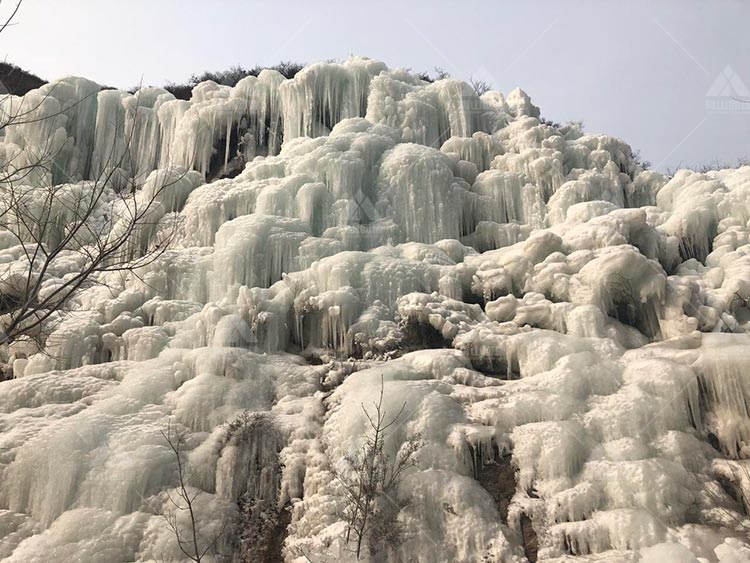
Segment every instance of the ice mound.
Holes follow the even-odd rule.
[[[163,433],[169,428],[184,435],[184,458],[199,525],[197,542],[210,547],[207,561],[256,561],[273,556],[294,563],[354,560],[345,542],[347,498],[339,476],[350,470],[345,460],[364,445],[368,408],[383,388],[383,407],[402,416],[384,439],[384,451],[395,456],[414,435],[422,441],[418,457],[394,490],[401,541],[364,551],[370,560],[391,562],[636,561],[732,563],[749,560],[750,361],[750,167],[699,174],[682,170],[672,178],[641,168],[626,142],[604,135],[585,134],[578,124],[550,125],[524,91],[475,93],[470,86],[453,78],[430,83],[374,60],[355,57],[341,63],[312,64],[290,81],[270,70],[230,87],[204,81],[185,102],[162,90],[104,91],[85,79],[65,78],[19,99],[8,95],[1,104],[30,110],[35,120],[3,129],[0,162],[30,163],[40,142],[55,152],[55,167],[22,178],[29,210],[48,184],[64,185],[47,237],[60,237],[71,218],[69,205],[105,173],[113,175],[90,231],[117,233],[123,224],[102,211],[121,189],[131,189],[133,201],[157,198],[148,223],[128,240],[125,259],[136,259],[173,224],[177,229],[166,252],[129,274],[109,271],[76,297],[70,314],[50,317],[43,354],[32,341],[17,341],[1,350],[15,377],[0,384],[0,557],[10,561],[187,561],[164,516],[179,486],[179,469]],[[31,231],[0,231],[1,285],[9,291],[29,266],[24,246]],[[65,255],[40,276],[42,291],[52,291],[80,264]]]

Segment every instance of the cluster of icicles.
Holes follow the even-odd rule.
[[[353,556],[344,544],[346,497],[334,473],[346,471],[345,455],[361,446],[367,422],[363,409],[384,390],[384,407],[403,416],[385,440],[393,456],[410,436],[419,434],[425,446],[397,490],[410,503],[397,515],[403,539],[373,555],[373,561],[407,562],[605,561],[609,562],[746,561],[750,478],[750,380],[747,375],[750,280],[750,167],[669,178],[640,166],[627,143],[540,120],[539,110],[524,92],[476,94],[465,82],[449,79],[431,83],[372,60],[356,57],[343,63],[310,65],[290,81],[270,70],[230,87],[202,82],[186,102],[151,87],[131,95],[76,78],[65,78],[5,104],[27,105],[42,119],[4,129],[0,159],[31,160],[39,143],[47,144],[58,165],[27,177],[30,187],[62,183],[72,198],[114,164],[143,198],[170,176],[169,189],[159,194],[160,222],[180,225],[175,241],[159,259],[131,275],[107,274],[76,298],[74,311],[51,326],[45,355],[24,341],[7,349],[16,379],[0,383],[0,553],[8,562],[47,561],[115,562],[186,559],[164,519],[178,482],[174,457],[162,434],[167,426],[186,432],[185,458],[196,499],[199,543],[220,536],[209,557],[229,562],[253,522],[239,507],[262,501],[291,518],[279,541],[284,561],[346,561]],[[0,232],[0,262],[23,265],[24,251]],[[45,281],[50,288],[77,265],[62,260]],[[133,248],[144,248],[161,230],[159,225],[138,232]],[[69,207],[61,204],[54,220],[64,225]]]

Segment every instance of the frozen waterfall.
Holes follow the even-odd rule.
[[[128,93],[104,89],[83,78],[65,78],[19,98],[7,95],[0,109],[26,107],[38,118],[0,132],[0,162],[31,163],[40,144],[54,154],[55,167],[19,178],[31,198],[52,183],[75,198],[105,174],[114,179],[101,203],[128,186],[134,199],[153,197],[160,178],[172,178],[150,219],[125,250],[133,257],[171,221],[178,229],[166,252],[129,275],[105,273],[75,299],[73,312],[50,323],[44,354],[29,340],[2,346],[14,378],[0,383],[0,560],[9,562],[187,561],[163,516],[179,487],[179,473],[163,433],[168,426],[181,432],[201,545],[212,545],[207,561],[250,561],[258,542],[272,537],[284,562],[351,561],[344,539],[346,496],[336,472],[346,471],[345,458],[362,446],[367,421],[363,410],[383,388],[385,409],[404,414],[383,445],[395,455],[411,435],[423,440],[417,464],[406,472],[396,494],[409,501],[396,517],[405,539],[371,559],[391,563],[564,561],[733,563],[750,560],[750,373],[750,166],[701,174],[682,170],[672,178],[641,168],[626,142],[584,132],[578,124],[551,125],[524,91],[477,93],[459,79],[428,82],[377,61],[355,57],[344,62],[313,64],[289,81],[270,69],[230,86],[201,82],[186,102],[154,87]],[[0,258],[8,278],[24,268],[24,245],[0,230]],[[72,258],[42,275],[47,290],[79,267]],[[54,216],[60,237],[71,213],[62,198]],[[118,219],[99,213],[96,227],[117,233]]]

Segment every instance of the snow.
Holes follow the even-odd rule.
[[[40,142],[56,151],[56,171],[24,177],[23,194],[31,211],[49,182],[61,186],[48,237],[52,243],[76,217],[68,201],[84,196],[104,173],[113,176],[92,219],[94,227],[119,234],[127,207],[153,201],[147,221],[123,249],[130,260],[173,228],[169,250],[131,273],[108,272],[75,298],[71,313],[49,319],[46,355],[26,340],[2,348],[15,378],[0,383],[0,553],[8,561],[144,561],[183,558],[162,514],[178,484],[174,457],[162,435],[168,425],[186,433],[185,454],[205,542],[220,530],[231,533],[242,495],[274,504],[292,518],[282,539],[284,561],[352,559],[343,543],[345,496],[333,473],[345,470],[344,457],[362,445],[367,409],[383,387],[385,409],[402,416],[385,441],[389,453],[417,434],[423,442],[416,466],[407,471],[397,493],[411,502],[397,515],[406,540],[383,555],[382,561],[525,561],[522,531],[533,525],[541,561],[705,561],[731,563],[747,560],[748,492],[750,330],[750,166],[701,174],[682,170],[672,178],[641,168],[627,143],[607,135],[584,134],[580,126],[541,123],[540,110],[523,90],[482,94],[453,78],[430,83],[377,61],[355,56],[342,63],[311,64],[290,81],[270,70],[230,87],[204,81],[185,102],[160,89],[144,88],[133,94],[105,89],[82,78],[64,78],[20,99],[6,96],[2,108],[31,107],[41,120],[5,128],[0,143],[0,160],[27,163]],[[23,229],[0,232],[1,285],[9,292],[29,265],[20,242],[33,238]],[[80,263],[66,254],[43,277],[42,291],[53,291]],[[233,546],[227,537],[217,543],[215,560],[228,555]],[[115,195],[125,186],[136,190],[123,201]]]

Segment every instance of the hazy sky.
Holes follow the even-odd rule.
[[[204,70],[221,70],[237,63],[247,67],[287,60],[310,62],[359,54],[385,61],[391,67],[409,67],[418,72],[438,66],[461,78],[484,74],[505,94],[518,85],[529,93],[545,117],[558,121],[582,120],[588,132],[603,132],[621,137],[662,170],[679,165],[750,156],[750,107],[721,115],[707,109],[707,103],[731,100],[732,94],[744,95],[742,83],[750,89],[750,2],[667,1],[474,2],[422,1],[267,1],[260,2],[176,0],[25,0],[14,26],[0,35],[0,55],[47,79],[73,74],[85,76],[104,84],[126,88],[139,84],[162,85],[166,80],[181,81]],[[734,88],[713,90],[718,96],[706,96],[728,65],[733,71],[718,86],[730,83]],[[5,0],[0,7],[5,13],[15,0]]]

